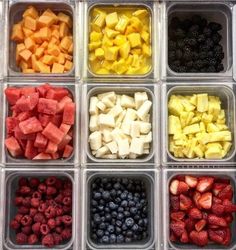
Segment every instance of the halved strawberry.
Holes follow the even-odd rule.
[[[190,238],[194,244],[198,245],[199,246],[204,246],[208,244],[208,235],[207,231],[203,231],[205,230],[198,232],[194,230],[194,232],[193,230],[190,234]]]
[[[201,194],[199,192],[195,191],[193,196],[193,200],[195,204],[197,207],[198,208],[200,209],[201,207],[199,204],[199,199],[201,198]]]
[[[227,246],[228,245],[230,244],[232,236],[231,231],[231,229],[230,228],[226,228],[225,231],[226,231],[226,235],[224,239],[223,245]]]
[[[224,206],[224,211],[227,213],[232,213],[236,212],[236,205],[234,204],[230,201],[226,199],[225,199],[222,204],[223,208]]]
[[[179,181],[175,179],[171,182],[170,186],[170,190],[171,194],[176,195],[178,194],[178,189]]]
[[[219,216],[223,215],[225,211],[225,207],[221,204],[213,204],[212,207],[212,209],[211,209],[214,214],[218,216]]]
[[[178,240],[177,236],[171,231],[170,234],[170,241],[173,242],[177,242]]]
[[[208,222],[209,224],[223,227],[227,227],[227,224],[226,220],[222,217],[217,216],[213,214],[209,214],[211,215],[208,215]]]
[[[189,190],[189,186],[184,182],[183,181],[179,181],[178,190],[178,194],[185,193]]]
[[[212,193],[208,192],[203,194],[202,194],[198,201],[198,204],[202,207],[200,208],[207,209],[211,209],[212,205]]]
[[[217,177],[215,179],[215,183],[219,183],[230,184],[230,179],[226,178],[228,179],[225,178]]]
[[[195,225],[195,221],[192,219],[189,218],[185,220],[186,227],[185,225],[185,227],[188,232],[190,232],[194,230]]]
[[[231,185],[227,185],[223,190],[219,192],[218,197],[219,199],[223,200],[225,199],[232,200],[233,196],[233,190]]]
[[[180,242],[184,243],[188,243],[189,241],[189,239],[188,234],[186,230],[185,229],[181,236],[180,241]]]
[[[223,244],[224,240],[224,238],[218,234],[217,234],[215,230],[211,229],[208,230],[209,239],[214,242],[219,244]]]
[[[219,193],[221,191],[228,185],[224,183],[214,183],[213,188],[212,190],[214,195],[217,196]]]
[[[199,220],[202,219],[202,212],[197,208],[192,208],[191,210],[190,208],[189,215],[190,218]]]
[[[180,196],[180,210],[185,210],[183,211],[190,209],[192,205],[192,200],[188,197],[182,194]]]
[[[198,183],[198,179],[196,177],[190,176],[185,176],[185,181],[190,188],[195,188],[196,187]]]
[[[171,215],[171,219],[178,221],[184,220],[182,219],[185,217],[185,213],[180,211],[178,212],[172,212]]]
[[[170,206],[171,210],[176,211],[178,211],[180,209],[180,205],[179,196],[170,195]]]
[[[203,193],[211,189],[214,182],[214,178],[212,177],[203,177],[199,178],[199,181],[197,185],[196,190],[200,192],[201,193]]]
[[[180,221],[172,221],[170,224],[170,228],[176,236],[180,237],[184,232],[185,227],[185,223]]]
[[[203,230],[206,225],[207,221],[203,219],[199,221],[195,224],[195,228],[197,232],[199,232]]]

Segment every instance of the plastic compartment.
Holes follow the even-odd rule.
[[[78,135],[80,130],[79,121],[78,123],[79,117],[79,86],[71,82],[66,84],[58,82],[59,83],[49,83],[55,87],[64,87],[68,89],[71,93],[73,95],[73,99],[76,105],[75,120],[74,129],[73,144],[74,150],[72,154],[69,158],[63,159],[53,160],[37,161],[29,160],[25,158],[15,158],[11,156],[5,146],[2,146],[2,161],[8,165],[17,164],[22,167],[28,164],[33,165],[37,165],[41,163],[45,163],[52,166],[55,165],[72,165],[79,162],[78,155],[79,150],[78,147]],[[19,87],[17,88],[34,86],[36,87],[45,83],[46,82],[28,83],[23,84],[23,83],[18,82],[16,83],[4,83],[4,90],[2,91],[3,99],[3,115],[2,124],[3,132],[2,145],[4,145],[4,141],[6,136],[6,129],[5,120],[8,115],[9,109],[9,104],[3,91],[8,87]]]
[[[167,3],[166,14],[166,21],[165,25],[166,33],[166,45],[165,49],[166,57],[165,55],[166,65],[166,71],[167,77],[174,78],[183,77],[193,78],[197,78],[201,77],[205,78],[228,77],[232,77],[232,6],[230,3],[212,2],[195,2],[189,3],[184,2],[174,3]],[[190,17],[195,14],[198,14],[203,17],[204,17],[209,21],[214,21],[220,23],[224,28],[219,32],[222,36],[221,45],[223,46],[225,57],[223,61],[224,68],[224,72],[216,73],[179,73],[172,71],[168,65],[168,24],[173,16],[177,16],[181,18],[181,19]]]
[[[158,232],[159,228],[156,222],[156,217],[159,212],[156,205],[154,196],[156,185],[156,175],[155,171],[149,170],[146,171],[142,170],[137,170],[131,171],[126,169],[122,171],[116,168],[109,170],[104,170],[96,171],[94,168],[89,170],[85,170],[83,174],[83,188],[82,192],[86,194],[83,200],[83,217],[82,221],[83,229],[82,227],[83,237],[83,244],[82,249],[89,249],[93,250],[98,249],[117,249],[121,250],[128,249],[155,249],[153,244],[158,244],[155,239]],[[94,243],[90,237],[90,186],[92,182],[96,177],[114,177],[137,178],[145,181],[147,189],[148,198],[149,216],[149,236],[147,240],[142,242],[133,243],[127,244],[106,244],[108,245],[98,244]]]
[[[164,250],[170,249],[177,250],[187,249],[192,250],[203,249],[194,245],[190,244],[174,243],[170,242],[169,235],[169,208],[170,210],[169,203],[169,196],[170,198],[169,187],[170,182],[176,175],[186,175],[186,174],[194,176],[216,176],[220,177],[229,178],[234,188],[234,194],[233,201],[236,202],[236,197],[235,193],[236,189],[236,178],[235,171],[221,167],[223,168],[216,169],[212,168],[213,169],[185,169],[181,170],[177,169],[171,170],[164,170],[162,184],[163,188],[162,192],[163,198],[162,203],[163,201],[162,207],[164,212],[163,216],[164,220],[163,226],[164,225]],[[204,249],[217,250],[222,250],[224,249],[231,250],[235,249],[236,245],[236,222],[235,217],[231,226],[232,238],[232,243],[228,246],[223,246],[212,243],[204,247]]]
[[[85,27],[84,33],[87,34],[84,38],[84,76],[87,78],[97,78],[97,83],[104,81],[112,81],[115,77],[117,80],[121,80],[122,83],[125,78],[128,82],[130,79],[135,78],[141,81],[145,78],[151,79],[158,78],[159,72],[159,65],[158,60],[160,59],[159,46],[160,41],[159,37],[160,27],[159,29],[160,10],[155,1],[150,0],[144,1],[141,3],[136,0],[127,1],[120,3],[118,3],[113,0],[106,0],[102,1],[90,0],[84,9],[86,22]],[[143,8],[147,9],[150,14],[150,26],[152,51],[151,68],[149,72],[145,74],[135,75],[131,75],[121,74],[123,75],[113,74],[101,75],[93,73],[89,65],[88,57],[89,53],[88,48],[90,28],[89,29],[90,17],[90,13],[92,9],[97,7],[102,8],[106,8],[129,9]],[[155,58],[158,56],[158,59]]]
[[[188,164],[207,164],[214,165],[229,161],[234,161],[235,151],[235,95],[232,89],[227,85],[221,84],[223,85],[208,84],[202,83],[202,85],[185,83],[184,85],[174,84],[173,86],[169,85],[165,92],[163,89],[163,100],[162,102],[164,106],[164,110],[162,119],[162,123],[163,127],[162,128],[164,132],[163,141],[163,160],[165,163],[181,165]],[[207,93],[210,95],[218,96],[222,102],[221,107],[225,110],[226,116],[226,124],[229,128],[232,133],[232,146],[230,152],[228,152],[227,156],[222,159],[216,159],[212,160],[208,159],[197,159],[177,158],[172,155],[169,151],[168,147],[169,143],[168,130],[168,107],[167,107],[170,96],[174,94],[187,95],[195,94],[197,93]]]
[[[14,24],[22,19],[22,15],[26,8],[31,5],[35,6],[37,10],[41,13],[48,8],[57,13],[61,11],[71,17],[73,22],[73,27],[72,27],[74,47],[75,49],[76,39],[76,24],[75,5],[73,1],[62,0],[58,1],[48,0],[50,1],[24,1],[20,0],[20,1],[8,3],[7,11],[8,15],[5,16],[6,20],[5,21],[6,25],[5,30],[5,55],[8,74],[10,76],[17,77],[21,76],[28,77],[57,77],[55,76],[63,77],[68,76],[73,76],[75,72],[75,58],[76,56],[74,48],[73,57],[73,67],[71,71],[61,74],[41,74],[43,73],[26,74],[22,73],[16,64],[15,57],[16,43],[10,40],[11,30]]]
[[[49,176],[56,176],[62,178],[67,178],[71,180],[73,187],[73,194],[72,199],[73,197],[72,212],[73,219],[72,230],[72,235],[71,240],[67,241],[60,245],[52,247],[55,249],[69,249],[73,246],[75,238],[76,220],[76,211],[77,199],[75,189],[76,185],[74,177],[74,172],[69,170],[65,171],[55,170],[42,170],[38,169],[24,170],[19,171],[19,170],[10,171],[6,171],[4,179],[2,179],[3,185],[4,185],[2,195],[3,193],[3,215],[4,213],[3,219],[3,223],[2,223],[4,231],[3,234],[3,242],[4,248],[11,250],[20,249],[18,250],[27,249],[32,249],[36,250],[45,249],[49,249],[41,245],[18,245],[14,239],[14,234],[15,236],[14,230],[10,230],[9,223],[16,213],[16,208],[12,202],[15,196],[15,192],[17,188],[17,184],[19,177],[34,177],[36,176],[41,179],[47,178]]]
[[[84,162],[90,163],[94,162],[99,163],[107,162],[120,163],[141,163],[146,162],[151,163],[155,160],[153,155],[156,153],[155,157],[157,158],[156,161],[158,161],[158,151],[156,148],[156,141],[159,136],[159,128],[155,121],[159,121],[159,106],[157,109],[156,99],[158,99],[158,87],[154,87],[153,85],[144,85],[132,86],[128,84],[120,85],[115,83],[103,85],[95,88],[93,84],[89,85],[89,84],[83,88],[83,96],[84,110],[83,114],[85,119],[82,126],[82,131],[84,131],[83,148],[84,152],[83,155],[85,158],[81,160]],[[147,92],[149,99],[153,103],[150,114],[151,114],[152,132],[152,137],[153,135],[152,141],[150,145],[150,151],[149,155],[145,155],[142,157],[135,159],[99,159],[92,155],[90,147],[88,140],[90,134],[89,127],[89,120],[90,116],[88,111],[89,109],[89,105],[90,97],[94,96],[101,93],[107,92],[110,91],[114,91],[118,94],[123,94],[132,95],[138,91],[143,91]]]

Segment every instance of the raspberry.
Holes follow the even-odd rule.
[[[27,186],[21,186],[20,191],[21,194],[24,195],[30,194],[31,190],[31,188]]]
[[[50,206],[45,210],[45,214],[46,218],[50,219],[48,218],[54,218],[56,215],[56,209],[54,207]]]
[[[51,176],[47,178],[45,182],[47,184],[45,185],[51,186],[55,185],[57,180],[58,179],[54,176]]]
[[[56,210],[56,215],[59,216],[63,215],[63,211],[62,207],[57,207]]]
[[[31,204],[31,198],[29,197],[27,197],[23,199],[22,205],[28,208],[30,208]]]
[[[54,244],[54,239],[52,234],[50,234],[46,235],[44,238],[43,236],[42,243],[43,245],[49,247],[53,247],[55,243]]]
[[[34,217],[34,221],[37,222],[44,223],[45,219],[44,215],[41,213],[37,213]]]
[[[16,240],[17,244],[25,244],[27,242],[28,238],[26,234],[22,233],[17,233],[16,236]]]
[[[37,208],[38,208],[40,204],[40,200],[37,198],[32,198],[31,201],[31,206]]]
[[[61,228],[63,227],[57,226],[55,229],[55,231],[59,234],[61,234],[63,229]]]
[[[72,233],[71,228],[65,228],[61,233],[62,238],[65,240],[70,239],[72,235]]]
[[[36,198],[40,200],[41,200],[42,196],[40,192],[37,191],[32,194],[32,198]]]
[[[53,235],[55,245],[59,245],[62,241],[62,239],[61,235],[60,235],[56,233],[51,234]]]
[[[22,206],[21,205],[18,209],[18,213],[23,214],[28,214],[29,212],[29,208]]]
[[[29,214],[32,218],[36,215],[37,211],[37,209],[35,208],[30,208],[30,210]]]
[[[27,234],[25,235],[30,235],[32,233],[32,229],[31,226],[25,226],[21,228],[22,233]]]
[[[43,183],[41,183],[38,187],[38,191],[41,193],[46,193],[47,188],[45,184]]]
[[[58,203],[62,203],[63,201],[64,196],[62,194],[58,194],[54,200]]]
[[[15,219],[10,222],[10,227],[15,230],[20,228],[20,223],[16,220]]]
[[[57,216],[55,219],[55,223],[57,227],[58,226],[61,225],[62,221],[62,217],[61,216]]]
[[[71,225],[72,223],[72,217],[68,215],[64,215],[63,217],[62,215],[62,222],[67,226]]]
[[[49,186],[48,188],[47,186],[47,189],[46,194],[49,195],[53,195],[57,193],[57,189],[54,187]]]
[[[24,198],[20,196],[16,196],[18,197],[15,197],[15,201],[14,202],[16,206],[18,206],[22,205],[23,199]]]
[[[49,219],[47,223],[50,229],[54,229],[56,225],[56,223],[55,219]]]
[[[64,213],[70,213],[72,209],[71,206],[63,206],[63,209]]]
[[[37,235],[33,234],[31,234],[28,239],[28,244],[33,245],[37,243],[38,242],[38,238]]]
[[[58,189],[56,190],[61,190],[63,186],[63,183],[61,179],[57,179],[55,185],[55,187]]]
[[[50,230],[47,224],[41,224],[40,229],[41,234],[43,235],[47,235],[50,231]]]
[[[21,186],[28,186],[29,183],[27,178],[23,177],[21,177],[18,182],[18,185]]]
[[[21,224],[24,226],[28,226],[32,224],[32,218],[28,215],[24,215],[21,220]]]
[[[14,218],[17,222],[21,223],[20,222],[23,216],[22,214],[16,214],[15,218]]]
[[[38,210],[40,212],[46,212],[44,211],[48,208],[47,207],[46,203],[43,203],[39,205]]]
[[[29,186],[32,188],[34,188],[39,187],[37,186],[41,183],[40,182],[38,178],[31,177],[33,178],[30,178],[29,182]]]
[[[71,197],[72,195],[72,189],[68,188],[63,191],[63,195],[66,196]]]
[[[70,206],[72,202],[72,199],[69,197],[64,197],[63,200],[63,204],[66,206]]]
[[[38,222],[32,225],[32,231],[36,234],[38,234],[40,232],[40,228],[41,224],[42,223]]]

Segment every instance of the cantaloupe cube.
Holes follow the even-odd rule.
[[[52,46],[52,47],[48,49],[48,53],[51,55],[55,56],[59,56],[60,52],[60,50],[58,46],[56,45]]]
[[[58,63],[54,63],[52,69],[52,73],[64,73],[64,66]]]
[[[41,33],[38,31],[36,32],[31,36],[32,38],[35,42],[35,43],[40,44],[42,44],[43,40],[42,42]]]
[[[65,62],[65,57],[63,53],[60,53],[58,57],[58,61],[56,61],[60,64],[64,64]]]
[[[32,69],[23,69],[23,73],[27,74],[31,74],[36,72]]]
[[[64,67],[66,71],[70,71],[72,69],[73,65],[73,63],[72,62],[67,60],[64,66]]]
[[[45,65],[44,63],[40,61],[36,61],[36,64],[40,71],[40,73],[50,73],[50,66]]]
[[[44,41],[47,40],[45,41],[49,41],[51,38],[51,29],[47,27],[42,27],[44,28],[41,28],[39,32],[40,32],[41,39]]]
[[[72,39],[68,36],[67,36],[63,38],[61,42],[61,44],[60,44],[63,49],[68,51],[72,43]]]
[[[55,29],[52,29],[52,37],[53,37],[59,40],[60,39],[60,35],[59,30]]]
[[[46,9],[48,10],[44,11],[42,15],[44,16],[48,16],[53,18],[54,19],[54,23],[57,23],[59,20],[57,16],[51,9]]]
[[[32,67],[33,68],[35,72],[40,72],[40,70],[37,64],[36,65],[37,60],[35,55],[34,53],[31,57]]]
[[[38,17],[38,12],[35,7],[31,6],[30,5],[24,13],[23,14],[24,19],[25,17],[29,16],[35,19]]]
[[[50,55],[44,55],[42,61],[44,64],[48,65],[52,65],[55,61],[55,57]]]
[[[26,49],[30,50],[31,52],[34,48],[35,44],[34,40],[30,37],[28,37],[25,39],[25,43],[24,41]]]
[[[68,25],[69,28],[73,27],[72,26],[72,21],[70,17],[70,16],[67,15],[61,12],[57,15],[59,19],[59,21],[64,22]]]
[[[66,54],[64,54],[65,58],[66,59],[70,61],[74,60],[72,59],[74,58],[70,55]]]
[[[30,16],[26,16],[24,20],[24,27],[34,31],[36,31],[37,27],[37,23],[36,19],[35,19]]]
[[[48,47],[48,43],[49,42],[45,41],[39,46],[42,48],[46,49]]]
[[[22,29],[23,29],[24,36],[27,37],[32,36],[33,35],[33,31],[27,28],[23,27]]]
[[[32,54],[32,52],[30,50],[26,49],[24,50],[19,53],[20,57],[26,61],[28,61],[30,58]]]
[[[49,27],[55,22],[53,17],[51,16],[41,15],[38,20],[38,26],[41,27]]]
[[[22,70],[22,71],[26,69],[28,69],[28,65],[26,61],[22,60],[21,60],[19,64],[19,66]]]
[[[62,38],[68,35],[69,31],[69,27],[68,26],[65,22],[61,22],[59,26],[59,37]]]
[[[24,40],[24,36],[22,28],[22,24],[20,23],[16,24],[14,24],[12,29],[11,40],[15,41],[16,42],[23,42]]]
[[[73,54],[73,42],[68,50],[68,53]]]
[[[19,43],[21,44],[17,44],[16,49],[16,62],[18,63],[20,59],[20,57],[19,53],[25,49],[25,44],[23,43]]]
[[[36,58],[38,59],[43,56],[44,52],[44,48],[40,47],[36,49],[35,54]]]

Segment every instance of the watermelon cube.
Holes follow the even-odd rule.
[[[39,98],[39,94],[37,93],[33,93],[26,96],[21,96],[21,97],[16,103],[16,108],[21,111],[28,111],[33,110],[36,106],[38,102]]]
[[[63,123],[70,125],[73,125],[75,121],[75,103],[69,103],[65,104],[65,105],[63,113]]]
[[[12,136],[6,139],[5,140],[5,145],[8,150],[13,157],[17,157],[22,155],[22,150],[18,142],[15,138],[15,137]]]
[[[59,145],[58,146],[59,151],[60,150],[64,149],[67,144],[69,144],[72,139],[72,137],[67,134],[63,137],[63,138]]]
[[[19,126],[21,130],[24,134],[29,134],[39,132],[43,130],[42,126],[41,125],[41,124],[38,119],[34,116],[35,117],[32,117],[26,120],[19,123]]]
[[[63,110],[66,104],[68,103],[72,103],[73,101],[70,97],[66,96],[64,97],[63,97],[61,101],[58,103],[57,108],[57,113],[59,113],[63,112]]]
[[[64,132],[65,135],[68,133],[71,127],[71,125],[66,124],[62,123],[59,128],[60,130]]]
[[[42,133],[44,136],[48,138],[48,139],[56,144],[59,144],[62,140],[64,136],[64,133],[57,127],[51,122],[44,128],[44,129]]]
[[[37,133],[36,138],[34,143],[34,147],[41,148],[46,148],[48,140],[47,139],[42,133]]]
[[[68,95],[69,91],[67,89],[63,88],[54,88],[49,90],[48,91],[46,97],[48,99],[53,99],[59,101],[64,97]]]
[[[51,156],[53,160],[56,160],[60,158],[60,156],[58,152],[54,152],[56,153],[52,153]]]
[[[38,153],[37,147],[36,149],[34,146],[34,142],[30,140],[28,140],[26,146],[24,156],[28,159],[32,160]]]
[[[20,113],[17,115],[18,122],[19,121],[20,122],[25,120],[31,117],[32,113],[29,111],[25,111]]]
[[[21,94],[21,90],[18,88],[10,87],[6,89],[5,90],[5,94],[8,101],[11,105],[17,104],[16,103],[18,99],[19,99]]]
[[[50,121],[56,126],[59,127],[61,125],[62,121],[62,115],[57,114],[53,116],[52,117]]]
[[[22,87],[21,89],[20,87],[21,93],[21,95],[28,96],[31,94],[35,93],[36,91],[35,87]]]
[[[52,118],[52,116],[40,113],[39,113],[38,117],[40,122],[43,127],[46,127],[51,120]]]
[[[39,96],[45,98],[48,90],[52,88],[51,87],[50,84],[46,83],[45,84],[38,87],[36,87],[36,89],[39,94]]]
[[[21,147],[22,150],[25,151],[27,143],[27,140],[21,139],[17,139],[18,142]],[[33,140],[32,139],[32,141],[33,141]]]
[[[55,100],[48,99],[44,98],[39,98],[38,107],[38,112],[50,115],[55,115],[57,110],[57,103],[59,103]]]
[[[52,159],[51,155],[43,152],[40,153],[33,158],[33,160],[48,160]]]
[[[20,125],[17,125],[14,130],[14,135],[17,140],[35,140],[35,135],[36,137],[35,133],[28,134],[24,134],[21,130],[19,126]]]
[[[51,141],[49,141],[45,152],[51,154],[56,153],[58,148],[58,145]]]
[[[6,126],[7,134],[11,134],[14,133],[14,129],[19,123],[19,122],[16,118],[12,117],[7,117],[6,120]]]
[[[70,157],[73,151],[73,147],[69,145],[66,145],[63,153],[63,158],[67,158]]]

